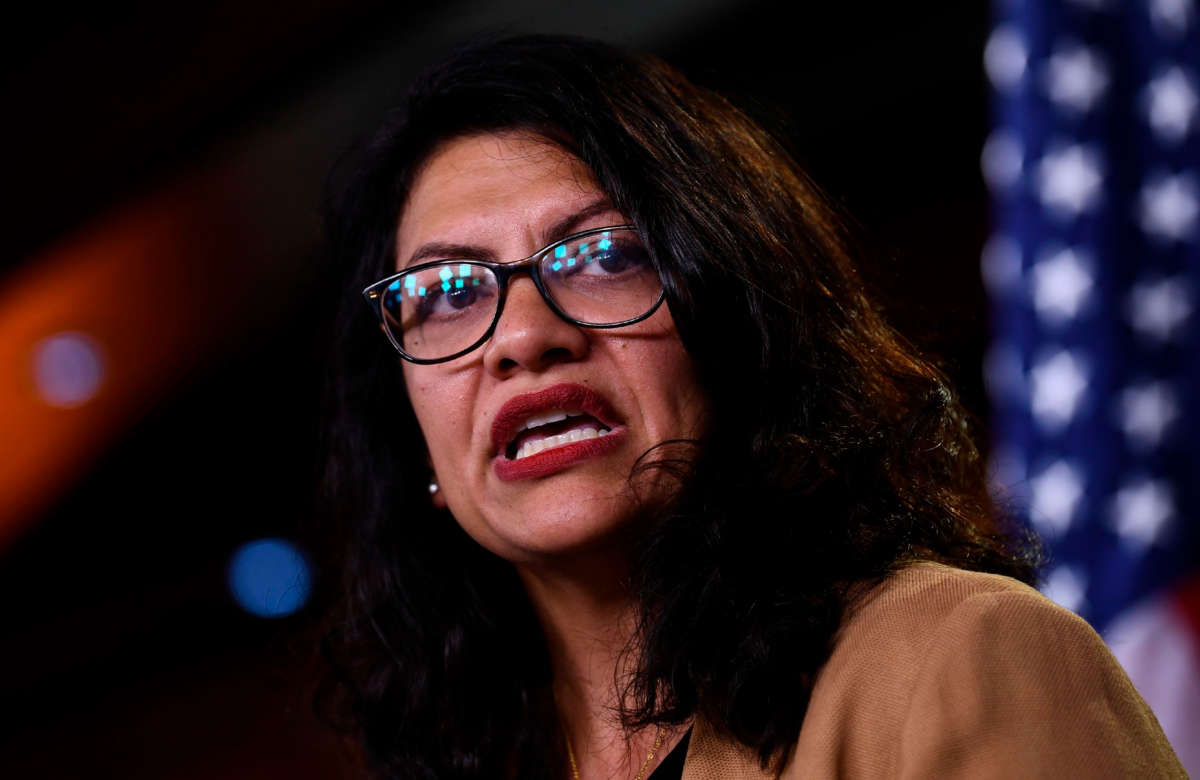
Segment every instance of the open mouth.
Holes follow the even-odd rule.
[[[539,453],[546,450],[585,440],[599,438],[610,434],[612,429],[592,416],[580,410],[557,410],[529,419],[522,430],[505,447],[505,457],[511,460],[519,460]]]
[[[613,451],[624,438],[626,430],[608,401],[595,391],[581,384],[564,383],[513,397],[500,408],[492,424],[493,467],[500,480],[509,481],[545,476]]]

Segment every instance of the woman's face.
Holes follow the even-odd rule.
[[[405,382],[440,489],[434,500],[446,505],[466,532],[487,549],[515,563],[530,563],[558,555],[591,550],[610,541],[638,507],[627,478],[639,456],[662,441],[700,436],[707,406],[666,305],[642,322],[610,330],[580,328],[559,318],[546,305],[527,274],[512,279],[503,312],[490,341],[458,359],[435,365],[404,364]],[[455,257],[473,256],[506,262],[523,258],[570,233],[629,221],[611,206],[583,162],[547,141],[523,134],[472,135],[445,143],[428,159],[415,180],[397,230],[397,268],[403,268],[432,244],[455,245]],[[651,478],[637,487],[641,501],[662,498],[667,484]],[[527,458],[512,458],[516,448],[555,435],[546,448]],[[566,412],[571,416],[539,428],[537,424]],[[581,431],[581,441],[569,442],[571,428]]]

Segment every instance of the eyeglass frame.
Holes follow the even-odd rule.
[[[541,262],[546,255],[561,244],[609,231],[626,230],[637,233],[636,225],[624,224],[590,229],[565,236],[543,247],[527,257],[516,261],[504,262],[474,259],[444,258],[412,266],[371,284],[362,290],[362,294],[379,321],[381,330],[403,359],[418,365],[427,365],[448,362],[471,352],[486,343],[493,335],[504,309],[510,280],[518,274],[528,273],[542,299],[557,317],[575,326],[598,329],[611,329],[635,324],[648,318],[657,311],[665,299],[665,288],[661,288],[657,299],[648,311],[639,316],[614,323],[588,323],[568,316],[549,295],[541,276]],[[497,293],[496,309],[491,323],[481,337],[467,347],[446,357],[434,358],[417,358],[407,353],[398,342],[385,320],[382,301],[384,291],[395,281],[409,273],[447,264],[470,264],[488,269],[496,277]]]

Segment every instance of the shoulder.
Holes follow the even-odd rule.
[[[1100,639],[1085,621],[1050,601],[1024,583],[999,575],[967,571],[924,561],[899,570],[851,602],[814,692],[814,706],[872,691],[887,693],[894,715],[900,716],[921,674],[928,671],[937,655],[989,655],[1010,645],[1054,641],[1072,649],[1085,648],[1107,657]]]
[[[965,571],[922,562],[895,573],[857,600],[848,612],[829,659],[818,678],[790,769],[803,768],[801,775],[1048,775],[1068,769],[1098,775],[1166,771],[1178,766],[1155,720],[1103,643],[1087,623],[1020,582],[1002,576]]]
[[[1028,585],[1006,576],[960,569],[937,563],[924,561],[911,564],[893,573],[852,603],[848,612],[845,625],[882,618],[907,620],[923,623],[942,618],[968,603],[977,603],[978,597],[1018,596],[1027,598],[1032,603],[1043,604],[1068,616],[1073,614],[1055,605]]]
[[[1038,669],[1045,663],[1060,665],[1062,651],[1072,655],[1082,654],[1102,666],[1120,669],[1099,636],[1084,619],[1055,603],[1024,583],[1001,575],[967,571],[933,563],[917,563],[895,574],[850,610],[842,630],[871,636],[873,642],[894,641],[908,633],[923,652],[914,660],[925,670],[944,648],[953,647],[956,653],[971,652],[987,657],[1020,647],[1032,650],[1037,646],[1056,650],[1052,659],[1034,655],[1013,659],[1021,668]]]

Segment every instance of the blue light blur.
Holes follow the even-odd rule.
[[[310,566],[300,549],[290,541],[278,538],[265,538],[243,544],[231,556],[227,572],[228,586],[235,601],[250,614],[265,618],[276,618],[292,614],[307,602],[311,589]]]

